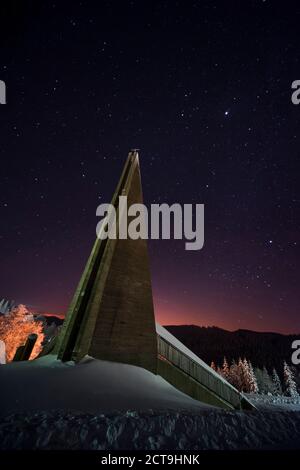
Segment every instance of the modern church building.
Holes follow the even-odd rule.
[[[125,363],[141,367],[161,376],[179,390],[196,399],[213,405],[231,409],[251,408],[252,406],[244,396],[181,343],[164,328],[155,322],[147,247],[147,239],[117,239],[101,239],[97,238],[68,311],[67,317],[54,347],[55,354],[63,361],[73,360],[77,363],[87,355],[101,360]],[[138,153],[135,149],[130,152],[111,203],[115,208],[117,217],[121,217],[117,203],[120,195],[127,196],[128,206],[135,203],[143,203],[143,198]]]

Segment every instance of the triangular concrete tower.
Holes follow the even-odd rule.
[[[119,239],[117,234],[117,240],[96,240],[71,304],[61,332],[54,347],[59,359],[79,361],[86,355],[99,359],[130,364],[142,367],[156,373],[180,390],[198,400],[217,406],[228,408],[252,408],[252,404],[237,390],[188,349],[159,324],[155,325],[150,274],[146,240]],[[143,202],[138,154],[135,150],[130,152],[112,200],[118,218],[123,216],[118,213],[118,196],[127,196],[128,205]],[[53,350],[51,344],[46,353]]]
[[[152,297],[151,278],[149,268],[146,240],[117,239],[115,240],[96,240],[71,304],[56,346],[58,357],[63,360],[73,360],[78,361],[86,355],[100,359],[126,363],[143,367],[156,373],[157,363],[157,341]],[[137,151],[130,152],[111,203],[115,207],[118,218],[118,199],[120,195],[127,196],[128,206],[134,203],[142,203],[143,201],[138,155]]]

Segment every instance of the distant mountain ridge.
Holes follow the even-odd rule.
[[[252,362],[253,366],[261,368],[265,365],[270,371],[275,365],[281,369],[283,361],[291,362],[291,356],[293,351],[291,347],[292,343],[295,339],[300,339],[300,335],[284,335],[279,333],[265,332],[258,332],[242,329],[231,332],[217,327],[203,327],[192,325],[169,325],[164,327],[210,366],[212,360],[218,365],[222,365],[224,355],[230,363],[233,359],[237,360],[240,357],[245,357]]]
[[[166,325],[165,328],[177,338],[186,346],[209,365],[213,361],[218,365],[222,366],[224,355],[229,363],[233,360],[237,360],[239,357],[246,358],[252,362],[253,366],[261,368],[265,365],[270,372],[274,366],[282,369],[283,361],[291,362],[291,356],[293,351],[291,347],[292,343],[295,339],[300,339],[300,334],[287,335],[271,332],[258,332],[244,329],[240,329],[232,332],[218,327],[205,327],[193,325]],[[44,321],[47,325],[47,331],[50,335],[54,333],[57,327],[61,326],[64,320],[56,315],[39,315],[38,318]]]

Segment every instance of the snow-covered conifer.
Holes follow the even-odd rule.
[[[262,392],[266,394],[272,394],[273,390],[273,384],[269,374],[265,366],[263,367],[262,376],[262,382],[263,380],[262,388]]]
[[[243,389],[242,388],[242,385],[239,367],[238,364],[237,365],[235,361],[233,361],[230,367],[229,382],[235,387],[239,390]]]
[[[285,389],[285,393],[289,396],[290,396],[294,398],[300,397],[297,391],[296,381],[295,383],[293,372],[286,362],[285,360],[284,363],[284,375]]]
[[[224,357],[222,369],[222,373],[223,377],[227,380],[229,380],[230,372],[229,368],[228,363],[225,356]]]
[[[259,389],[256,377],[254,371],[253,367],[250,361],[249,361],[248,365],[249,375],[249,392],[252,393],[258,393],[259,391]]]
[[[280,379],[277,372],[275,368],[273,368],[272,376],[272,380],[274,389],[274,394],[277,395],[282,395],[282,388]]]

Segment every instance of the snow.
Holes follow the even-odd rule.
[[[53,449],[132,450],[203,450],[270,449],[300,449],[300,414],[288,412],[239,412],[205,409],[198,413],[180,412],[141,412],[131,411],[115,413],[107,413],[89,414],[69,412],[59,410],[34,413],[20,413],[6,416],[0,425],[0,449]]]
[[[10,363],[4,366],[0,366],[0,378],[1,388],[0,415],[27,410],[37,411],[41,410],[62,409],[96,413],[106,411],[135,409],[140,410],[156,409],[163,410],[198,410],[213,408],[193,399],[176,389],[161,377],[142,368],[130,365],[98,360],[88,357],[76,365],[72,362],[65,363],[58,361],[54,355],[49,355],[33,361]]]
[[[300,449],[300,409],[298,413],[289,399],[279,407],[271,401],[282,397],[247,395],[260,409],[253,411],[227,411],[205,405],[183,394],[161,378],[141,368],[124,364],[101,361],[88,357],[76,365],[72,362],[64,363],[49,355],[33,361],[11,363],[0,366],[1,399],[0,404],[0,449],[120,449],[167,450],[238,449]]]
[[[300,412],[300,399],[299,395],[298,398],[279,395],[249,394],[245,394],[250,401],[254,404],[257,409],[267,411],[265,410],[276,411],[280,410],[285,411],[296,411]]]

